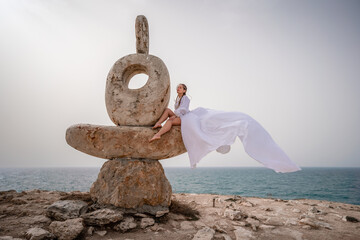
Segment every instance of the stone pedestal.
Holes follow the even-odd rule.
[[[108,126],[88,124],[76,124],[68,128],[66,132],[66,140],[68,144],[78,150],[90,155],[111,160],[106,162],[102,167],[97,179],[93,184],[90,190],[91,198],[100,204],[112,205],[123,209],[127,212],[142,212],[160,216],[168,212],[171,201],[172,189],[158,160],[176,156],[186,152],[182,139],[180,126],[175,126],[160,139],[149,143],[149,139],[158,131],[151,128],[156,123],[168,105],[170,97],[170,78],[166,66],[160,58],[149,54],[149,40],[148,23],[145,17],[141,15],[136,18],[136,54],[130,54],[117,60],[108,74],[105,92],[105,101],[108,114],[110,118],[116,126]],[[129,89],[128,85],[134,75],[145,72],[149,77],[147,83],[139,89]]]
[[[135,209],[139,212],[146,212],[155,215],[160,211],[167,211],[171,202],[172,188],[164,173],[163,167],[157,160],[143,159],[116,159],[105,162],[101,169],[97,179],[93,184],[90,190],[91,198],[101,204],[108,204],[127,209]]]

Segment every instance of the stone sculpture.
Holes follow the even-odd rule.
[[[133,211],[153,214],[159,216],[167,212],[171,202],[172,188],[165,175],[162,166],[157,160],[173,157],[186,152],[181,135],[180,126],[175,126],[159,140],[149,143],[148,140],[157,132],[151,128],[160,117],[163,112],[168,105],[170,96],[170,80],[168,70],[160,58],[149,54],[149,31],[147,19],[142,14],[136,17],[135,27],[136,33],[136,49],[137,53],[128,55],[115,62],[108,75],[106,84],[105,99],[108,115],[117,126],[109,126],[85,124],[76,124],[69,127],[66,132],[66,140],[69,145],[78,150],[90,155],[111,160],[104,163],[96,180],[91,187],[90,192],[92,199],[101,204],[110,204],[122,208],[126,211]],[[142,72],[149,76],[147,83],[139,89],[129,89],[128,85],[132,77]]]

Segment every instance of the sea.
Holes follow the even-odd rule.
[[[333,201],[346,203],[360,205],[360,168],[335,168],[313,167],[302,167],[301,171],[289,173],[277,173],[270,169],[262,167],[200,167],[193,169],[186,167],[164,167],[165,174],[171,185],[174,193],[203,193],[229,195],[237,195],[251,197],[290,199],[313,199]],[[92,184],[97,178],[100,168],[0,168],[0,191],[15,190],[19,192],[34,189],[63,191],[67,192],[74,191],[89,191]]]

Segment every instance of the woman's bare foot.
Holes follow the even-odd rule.
[[[157,123],[152,127],[152,129],[156,129],[157,128],[162,127],[162,125]]]
[[[153,141],[161,138],[162,137],[157,134],[156,134],[148,141],[151,142]]]

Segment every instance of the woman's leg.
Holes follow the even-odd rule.
[[[171,109],[167,108],[166,108],[163,113],[162,115],[153,127],[153,129],[160,127],[161,127],[161,123],[163,123],[167,118],[175,115]]]
[[[173,125],[181,125],[181,119],[178,117],[177,117],[173,119],[169,119],[160,130],[160,131],[153,136],[149,141],[150,142],[161,138],[161,134],[162,135],[170,130]]]

